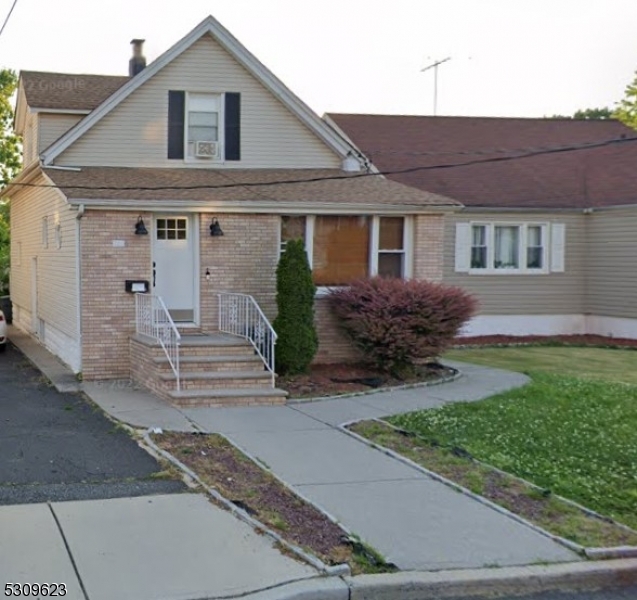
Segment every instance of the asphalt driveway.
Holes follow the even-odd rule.
[[[16,504],[53,501],[113,498],[184,491],[181,482],[156,477],[161,468],[158,463],[132,440],[126,432],[108,419],[81,394],[58,393],[15,347],[9,345],[6,352],[0,355],[0,504]]]

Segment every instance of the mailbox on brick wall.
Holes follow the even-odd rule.
[[[125,284],[125,288],[126,292],[133,293],[149,293],[149,281],[145,280],[126,280]]]

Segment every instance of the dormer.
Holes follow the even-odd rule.
[[[24,162],[25,168],[37,161],[41,153],[64,134],[72,128],[116,90],[129,80],[129,77],[85,75],[26,71],[21,71],[19,80],[14,124],[16,133],[22,137]]]

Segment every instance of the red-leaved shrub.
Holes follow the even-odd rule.
[[[352,340],[363,352],[368,360],[379,369],[399,375],[414,368],[417,363],[437,357],[452,344],[461,327],[471,318],[477,307],[475,298],[462,289],[428,281],[374,277],[357,281],[344,288],[332,290],[329,295],[330,304],[342,327]]]

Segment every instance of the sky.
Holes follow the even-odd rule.
[[[637,68],[637,0],[387,0],[107,0],[19,0],[0,41],[0,67],[76,73],[127,74],[131,38],[146,38],[145,53],[150,63],[211,13],[275,74],[318,113],[339,112],[433,115],[434,72],[420,70],[438,59],[452,58],[438,68],[438,115],[533,117],[572,113],[581,108],[613,105],[621,99]],[[4,20],[13,0],[0,0],[0,20]]]

